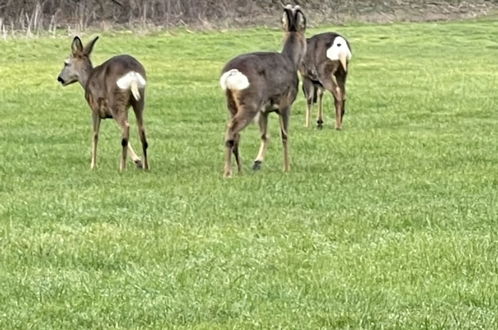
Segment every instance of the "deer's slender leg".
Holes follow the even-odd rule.
[[[341,89],[338,84],[335,76],[332,74],[330,79],[326,79],[324,82],[324,88],[333,94],[335,106],[335,113],[336,121],[335,128],[340,131],[342,128],[343,101],[343,95]]]
[[[143,168],[148,171],[149,167],[147,153],[148,143],[147,141],[144,123],[143,116],[144,104],[143,97],[138,101],[134,102],[132,105],[136,116],[138,131],[142,146],[143,156],[144,161],[143,164]],[[136,165],[140,168],[142,167],[142,163],[139,158],[137,163],[135,160]]]
[[[261,142],[258,154],[254,162],[253,166],[253,170],[258,170],[260,169],[265,157],[268,147],[269,142],[268,125],[268,113],[264,112],[261,112],[259,116],[259,125],[261,137]]]
[[[122,154],[120,162],[120,171],[123,171],[126,167],[126,163],[127,153],[129,141],[129,127],[128,116],[127,112],[124,108],[122,111],[115,111],[118,113],[114,116],[118,124],[121,128],[122,132],[122,138],[121,142],[122,148]]]
[[[318,109],[317,126],[318,129],[322,129],[324,121],[323,120],[323,93],[324,93],[322,88],[318,87],[317,90],[318,105]]]
[[[345,94],[345,90],[343,89],[339,89],[341,90],[342,100],[341,104],[340,105],[340,116],[339,129],[342,129],[342,126],[345,113],[345,105],[346,101]]]
[[[310,127],[311,117],[313,109],[313,101],[307,98],[306,120],[305,118],[305,127],[308,128]]]
[[[128,150],[130,159],[132,160],[137,167],[138,168],[143,168],[143,166],[142,162],[140,158],[136,153],[132,146],[130,141],[128,141]],[[121,129],[121,127],[117,121],[115,122],[118,123],[118,129]]]
[[[238,172],[239,173],[243,172],[242,171],[242,167],[240,155],[239,151],[240,137],[241,137],[240,133],[237,133],[235,136],[233,150],[233,154],[235,158],[237,166]]]
[[[224,177],[228,178],[232,176],[231,161],[232,152],[233,152],[234,141],[226,140],[225,143],[225,156],[224,173]]]
[[[346,85],[347,73],[343,71],[336,73],[337,80],[336,78],[341,93],[342,99],[342,101],[340,113],[341,114],[340,121],[340,126],[342,129],[342,124],[345,113],[346,95]]]
[[[251,121],[257,113],[256,108],[248,105],[243,105],[239,107],[239,108],[237,113],[229,120],[225,137],[225,158],[224,177],[231,177],[232,173],[231,164],[231,157],[234,152],[234,148],[236,145],[237,136]],[[237,146],[238,149],[238,143]]]
[[[305,127],[309,128],[310,127],[311,117],[314,101],[315,103],[315,95],[316,91],[314,86],[313,85],[312,81],[306,78],[303,78],[303,85],[302,89],[305,96],[307,105],[306,109],[305,120]]]
[[[342,128],[342,118],[344,106],[343,96],[342,91],[339,86],[335,86],[335,87],[332,92],[332,93],[334,97],[335,104],[336,122],[335,126],[336,130],[341,130]]]
[[[283,168],[285,172],[291,171],[290,170],[290,164],[288,148],[288,132],[289,126],[290,106],[280,110],[280,123],[281,137],[283,146],[284,166]]]
[[[227,100],[227,107],[230,113],[230,118],[227,124],[227,129],[225,139],[225,154],[224,175],[226,177],[230,177],[232,172],[231,171],[231,159],[232,153],[237,153],[240,162],[240,156],[238,146],[238,144],[236,149],[235,146],[235,138],[231,147],[230,142],[226,140],[228,136],[229,132],[228,131],[230,123],[233,118],[237,112],[237,106],[235,101],[234,96],[231,91],[227,90],[226,94]]]
[[[92,142],[92,146],[91,165],[91,169],[95,169],[96,167],[97,147],[99,135],[100,125],[101,120],[98,114],[93,113],[92,116],[93,131]]]
[[[132,160],[137,167],[138,168],[143,168],[143,166],[142,162],[140,158],[136,153],[133,148],[130,141],[128,141],[128,151],[130,159]]]

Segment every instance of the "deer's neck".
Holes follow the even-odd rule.
[[[90,75],[93,70],[93,66],[91,62],[88,62],[83,68],[79,75],[79,80],[78,80],[82,87],[85,89]]]
[[[306,50],[306,41],[303,34],[298,32],[289,32],[287,33],[282,53],[283,55],[289,58],[294,65],[297,70],[305,54]]]

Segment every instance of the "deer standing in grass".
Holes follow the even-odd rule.
[[[292,105],[298,92],[298,86],[299,80],[297,72],[306,51],[306,41],[304,34],[306,27],[306,19],[300,7],[288,5],[284,7],[282,22],[285,33],[283,50],[279,53],[275,52],[256,52],[238,56],[227,63],[222,71],[220,82],[221,88],[226,91],[227,105],[231,117],[228,122],[225,138],[225,157],[224,176],[229,178],[232,174],[231,158],[234,154],[239,173],[242,169],[239,151],[240,133],[259,113],[258,121],[261,135],[261,143],[259,151],[253,165],[254,170],[260,169],[266,153],[269,141],[268,128],[268,114],[276,111],[280,117],[280,127],[284,158],[284,171],[290,171],[288,147],[288,139],[289,119]]]
[[[307,103],[305,126],[309,128],[311,120],[312,105],[318,101],[319,113],[318,111],[317,127],[321,130],[323,123],[323,111],[322,102],[324,90],[329,91],[334,96],[336,120],[335,128],[341,131],[343,119],[345,113],[346,91],[346,83],[349,61],[352,57],[350,45],[346,39],[335,33],[322,33],[307,39],[307,52],[300,68],[300,72],[303,80],[303,90]]]
[[[111,58],[99,66],[93,67],[90,57],[91,53],[98,36],[84,47],[80,39],[75,37],[71,46],[71,55],[65,62],[62,70],[57,79],[62,85],[66,86],[78,81],[84,89],[86,99],[92,111],[93,133],[91,163],[92,170],[96,167],[97,146],[101,119],[114,118],[122,130],[122,155],[120,161],[120,171],[124,170],[126,166],[127,151],[131,152],[130,156],[138,168],[149,169],[147,154],[147,142],[143,119],[146,78],[144,67],[134,58],[128,55],[120,55]],[[135,153],[129,141],[128,110],[130,106],[134,109],[143,150],[143,162]]]

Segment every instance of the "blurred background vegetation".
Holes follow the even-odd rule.
[[[277,17],[281,4],[281,0],[105,0],[0,0],[0,32],[5,35],[15,31],[22,31],[28,34],[36,34],[42,31],[55,31],[62,28],[81,31],[92,27],[106,30],[118,28],[156,28],[186,26],[194,28],[223,28],[253,25],[277,26],[281,23]],[[291,0],[292,4],[299,4],[305,8],[312,26],[324,23],[331,24],[340,24],[350,22],[379,22],[444,20],[484,16],[498,11],[498,0],[421,0],[417,1],[399,0],[315,0],[299,1]]]

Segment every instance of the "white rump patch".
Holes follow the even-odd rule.
[[[236,69],[233,69],[226,72],[221,76],[220,81],[221,88],[224,90],[228,89],[231,90],[242,90],[248,88],[250,85],[248,78],[243,73]]]
[[[145,79],[139,73],[132,71],[131,71],[126,74],[117,80],[117,86],[121,89],[125,89],[123,90],[130,89],[130,88],[133,82],[137,82],[136,83],[139,89],[145,87],[146,83]]]
[[[339,36],[334,39],[333,44],[327,51],[326,54],[327,58],[328,58],[335,61],[335,60],[339,60],[341,56],[345,56],[349,61],[351,59],[352,55],[350,50],[345,39]]]

